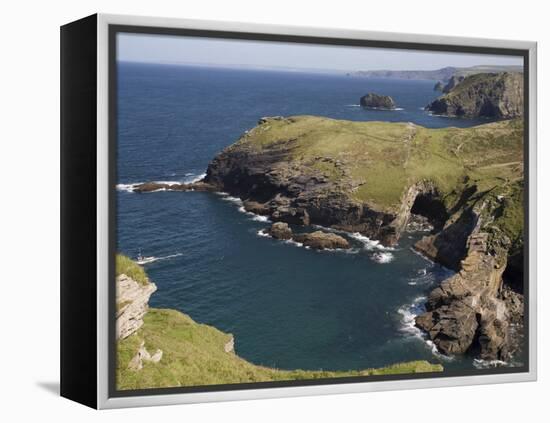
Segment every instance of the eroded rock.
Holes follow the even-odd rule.
[[[316,249],[346,249],[350,248],[349,242],[344,238],[336,234],[332,233],[328,233],[321,231],[316,231],[311,233],[295,235],[293,238],[295,241],[301,243],[306,246]]]
[[[276,239],[285,240],[291,239],[293,235],[292,231],[288,224],[284,222],[274,222],[268,232],[271,236]]]
[[[116,298],[116,336],[117,340],[125,338],[137,331],[143,324],[143,316],[147,313],[149,297],[157,290],[156,284],[149,282],[143,285],[124,274],[122,274],[116,277],[116,289],[117,293]]]
[[[380,95],[373,93],[369,93],[360,98],[360,105],[367,108],[386,109],[390,110],[396,108],[395,103],[393,99],[389,96],[384,95]]]

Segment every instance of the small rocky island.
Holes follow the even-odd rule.
[[[392,110],[396,108],[394,100],[389,96],[384,95],[380,95],[373,93],[369,93],[360,98],[360,105],[365,108],[379,109]]]
[[[483,117],[495,119],[511,119],[523,116],[523,101],[524,97],[523,74],[516,72],[502,72],[500,73],[492,73],[476,74],[465,77],[457,77],[453,76],[442,90],[445,94],[426,106],[426,110],[439,115],[470,118]]]
[[[349,232],[358,232],[387,246],[396,245],[414,215],[428,221],[433,231],[416,243],[415,248],[429,258],[458,272],[430,293],[426,306],[427,312],[416,319],[416,323],[444,354],[460,354],[470,351],[484,359],[506,360],[519,346],[511,328],[523,319],[523,149],[523,124],[521,119],[507,120],[466,128],[429,129],[411,123],[355,122],[311,116],[261,118],[258,125],[216,156],[209,165],[205,179],[194,184],[143,184],[135,187],[135,191],[142,192],[163,189],[182,191],[222,191],[241,199],[247,211],[266,216],[275,223],[268,231],[273,237],[301,242],[314,248],[346,248],[342,241],[325,233],[297,234],[287,224],[308,226],[313,224]]]

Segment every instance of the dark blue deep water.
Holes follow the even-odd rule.
[[[244,131],[253,127],[261,116],[309,114],[359,121],[409,121],[429,127],[470,126],[481,122],[431,116],[421,109],[438,95],[432,90],[435,81],[377,80],[334,75],[119,63],[117,232],[117,250],[132,257],[139,253],[160,259],[145,266],[158,289],[149,302],[154,307],[175,308],[188,314],[194,319],[235,335],[237,354],[254,363],[286,369],[357,369],[381,366],[401,361],[423,359],[442,363],[448,368],[472,368],[472,357],[450,360],[439,357],[412,326],[412,317],[418,312],[424,296],[450,273],[409,250],[420,234],[406,234],[395,251],[385,251],[384,256],[389,262],[381,263],[372,259],[376,249],[371,243],[355,238],[353,252],[317,252],[257,235],[268,224],[240,211],[235,202],[216,194],[161,192],[140,195],[125,191],[124,185],[146,181],[188,181],[204,173],[209,161],[225,147],[235,142]],[[357,107],[360,97],[370,91],[393,96],[401,111],[370,111]]]

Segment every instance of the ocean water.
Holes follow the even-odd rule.
[[[285,369],[307,369],[348,370],[382,366],[402,361],[423,359],[441,363],[448,369],[471,369],[474,365],[473,357],[446,358],[438,354],[413,325],[414,316],[420,312],[426,295],[452,272],[412,252],[411,245],[423,234],[405,234],[396,249],[386,250],[361,236],[346,235],[354,243],[351,251],[313,251],[292,243],[279,241],[263,236],[262,230],[270,225],[261,218],[243,212],[238,199],[217,194],[196,192],[162,192],[139,194],[128,192],[127,185],[147,181],[188,181],[201,177],[211,159],[264,116],[310,114],[359,121],[408,121],[428,127],[469,126],[485,121],[435,117],[421,109],[439,94],[433,91],[434,81],[376,80],[335,75],[124,63],[119,63],[117,179],[117,250],[132,257],[140,252],[156,259],[144,267],[159,289],[150,300],[150,306],[179,309],[199,322],[209,324],[234,335],[236,353],[253,363]],[[393,111],[365,110],[358,106],[360,97],[370,91],[393,96],[400,110]]]

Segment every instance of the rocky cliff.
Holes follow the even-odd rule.
[[[509,119],[523,116],[524,95],[523,78],[523,73],[498,73],[478,74],[469,76],[463,79],[453,76],[443,90],[445,94],[428,105],[426,109],[436,114],[460,117],[485,117],[499,119]]]
[[[467,128],[428,129],[411,123],[353,122],[310,116],[262,118],[255,127],[215,157],[208,167],[206,178],[197,185],[197,189],[227,192],[244,200],[245,209],[269,217],[272,221],[301,225],[315,224],[352,232],[359,232],[386,245],[395,245],[413,216],[420,216],[429,222],[434,230],[415,247],[428,257],[460,273],[455,278],[445,282],[428,303],[428,314],[418,319],[418,325],[427,332],[441,351],[449,354],[470,351],[484,345],[481,354],[485,359],[506,357],[511,341],[504,335],[512,318],[517,320],[521,295],[510,294],[509,287],[522,292],[523,215],[523,126],[521,120],[509,120]],[[195,184],[181,185],[161,189],[194,190]],[[293,237],[292,232],[284,230],[280,236]],[[514,308],[509,312],[503,312],[502,306]]]
[[[133,279],[125,274],[119,274],[116,278],[116,339],[123,339],[136,332],[143,324],[143,316],[148,312],[148,303],[150,296],[157,290],[156,285],[150,282],[143,284]]]

